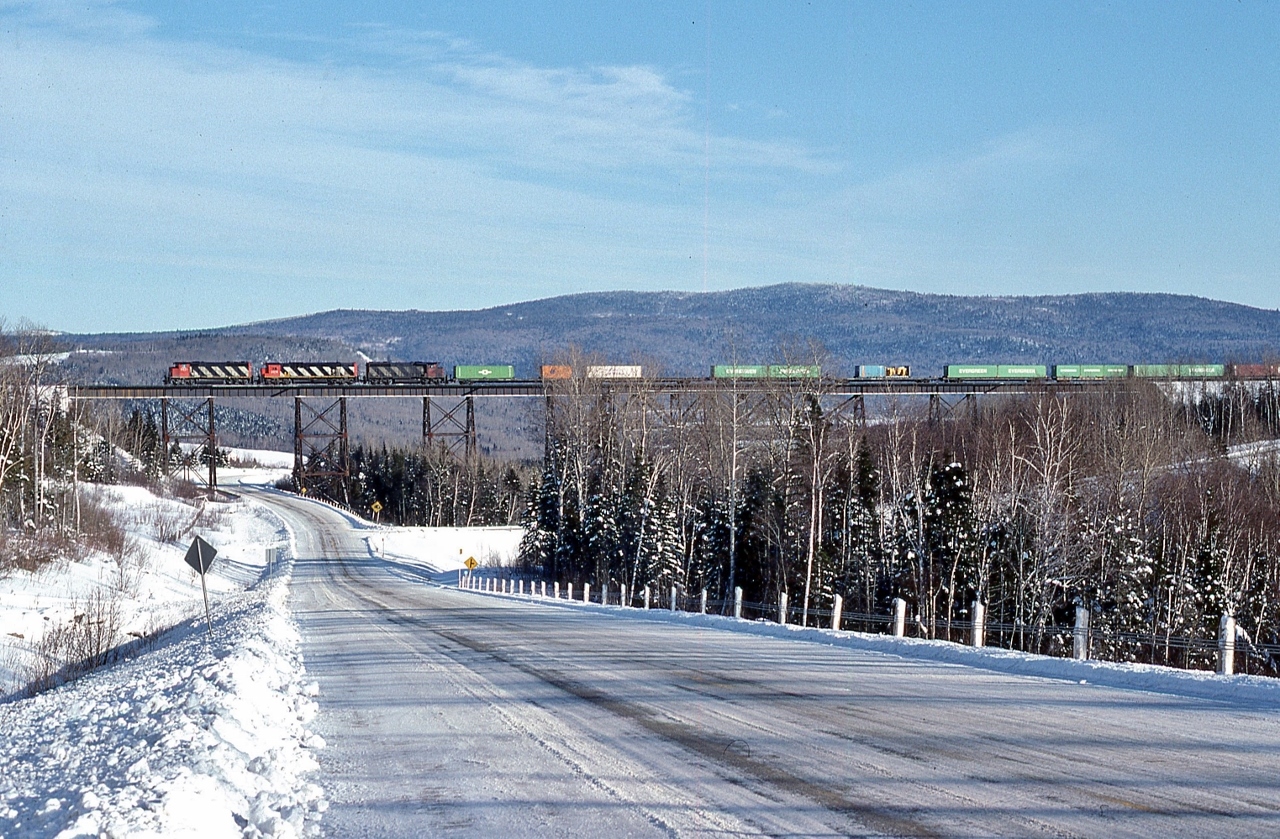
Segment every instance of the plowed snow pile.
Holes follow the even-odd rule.
[[[315,686],[304,683],[298,635],[286,605],[291,564],[286,559],[270,575],[235,562],[235,575],[250,577],[248,588],[211,576],[213,629],[207,633],[203,610],[161,635],[151,650],[36,696],[0,703],[0,837],[223,837],[294,836],[312,834],[325,804],[321,790],[307,779],[317,764],[311,752],[324,744],[306,728],[316,711]],[[226,529],[260,537],[221,546],[225,554],[262,557],[262,508],[243,503],[241,513],[259,522]],[[165,558],[182,564],[180,555]]]

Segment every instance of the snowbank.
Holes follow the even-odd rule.
[[[85,617],[84,605],[93,595],[110,596],[124,636],[163,633],[137,656],[33,697],[0,702],[0,839],[23,837],[295,836],[311,834],[326,805],[320,788],[306,780],[317,764],[311,752],[324,744],[305,727],[316,712],[315,684],[305,684],[297,631],[286,607],[294,540],[281,520],[261,504],[244,500],[202,505],[160,498],[138,487],[102,487],[99,501],[119,512],[136,546],[116,557],[99,554],[0,579],[0,657],[11,688],[28,673],[46,632]],[[192,535],[198,533],[220,551],[207,577],[214,630],[207,633],[198,577],[182,560]],[[282,558],[267,565],[267,548]]]
[[[194,534],[198,534],[220,551],[207,580],[211,598],[241,590],[257,581],[266,568],[266,548],[285,546],[288,536],[281,521],[264,507],[243,500],[198,504],[157,497],[143,487],[105,486],[91,491],[98,503],[113,510],[133,540],[130,548],[116,556],[90,552],[75,562],[55,563],[33,573],[17,571],[0,578],[0,697],[19,689],[39,662],[41,639],[49,632],[85,617],[87,604],[97,597],[109,603],[119,624],[121,640],[148,636],[203,612],[199,578],[182,560]]]
[[[310,833],[325,805],[321,790],[305,778],[317,766],[311,751],[324,744],[305,727],[316,711],[314,685],[303,685],[298,636],[285,608],[287,566],[283,573],[215,607],[213,633],[207,635],[202,617],[166,634],[160,646],[145,655],[32,698],[0,705],[0,724],[7,736],[0,750],[0,837],[184,837],[296,836]]]

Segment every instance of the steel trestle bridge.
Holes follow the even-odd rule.
[[[160,385],[109,385],[67,386],[67,397],[72,400],[159,400],[166,474],[197,475],[214,491],[217,487],[216,451],[218,444],[214,404],[217,399],[294,398],[294,480],[301,491],[350,477],[347,400],[353,398],[422,398],[422,442],[427,447],[439,446],[467,460],[476,454],[475,399],[480,398],[545,398],[549,413],[554,399],[574,393],[604,397],[667,401],[659,410],[677,422],[687,420],[704,398],[766,399],[770,394],[807,395],[832,402],[830,411],[850,415],[855,422],[866,422],[865,396],[928,396],[930,418],[941,418],[962,402],[986,395],[1050,394],[1057,395],[1091,393],[1115,387],[1121,379],[965,379],[925,378],[839,379],[826,377],[798,379],[644,378],[636,379],[588,379],[576,386],[565,380],[517,380],[443,381],[406,384],[372,384],[363,382],[171,383]],[[1179,379],[1194,386],[1222,379]],[[207,479],[199,474],[207,467]]]

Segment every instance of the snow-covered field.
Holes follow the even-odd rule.
[[[143,654],[31,698],[11,697],[0,705],[0,768],[0,837],[143,836],[285,836],[306,834],[326,805],[321,791],[308,777],[316,765],[312,752],[324,743],[306,728],[315,711],[315,686],[304,680],[298,635],[286,605],[293,541],[280,519],[257,503],[242,500],[196,507],[133,487],[101,488],[101,502],[122,512],[138,544],[125,559],[101,555],[0,579],[0,624],[6,680],[11,687],[30,671],[44,633],[72,621],[96,592],[112,598],[124,633],[150,634],[169,626]],[[212,633],[207,630],[198,576],[181,560],[192,535],[197,533],[220,550],[207,579],[213,617]],[[282,548],[281,561],[268,568],[266,548]]]

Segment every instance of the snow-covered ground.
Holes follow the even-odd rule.
[[[43,636],[57,626],[72,623],[96,593],[115,603],[123,635],[163,633],[139,655],[38,695],[0,702],[0,837],[143,836],[285,836],[306,834],[326,805],[321,790],[309,778],[316,765],[312,752],[324,743],[306,728],[315,711],[315,685],[305,681],[298,636],[287,606],[293,540],[281,520],[256,502],[240,500],[197,507],[131,487],[100,488],[100,501],[123,515],[138,545],[124,559],[96,554],[29,574],[17,573],[0,579],[0,626],[6,679],[11,688],[31,672]],[[207,578],[213,618],[212,633],[206,626],[198,577],[181,559],[194,533],[220,550]],[[280,561],[267,566],[267,548],[279,549]]]
[[[364,538],[370,554],[394,563],[406,564],[438,572],[448,572],[463,568],[467,559],[474,558],[480,566],[487,567],[512,564],[516,558],[520,541],[524,532],[520,527],[440,528],[414,527],[389,528],[370,529]]]

